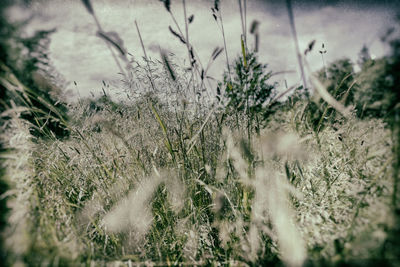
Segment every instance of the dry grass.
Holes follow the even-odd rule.
[[[6,178],[13,187],[11,191],[9,226],[5,234],[11,261],[15,264],[25,262],[34,265],[102,265],[129,266],[133,264],[152,265],[273,265],[302,266],[306,261],[312,265],[337,264],[354,260],[380,259],[389,228],[393,227],[394,219],[390,205],[393,188],[391,168],[393,157],[390,132],[379,119],[360,120],[347,108],[344,116],[338,114],[334,123],[314,131],[305,111],[311,100],[299,98],[295,103],[288,101],[272,116],[262,129],[248,128],[250,117],[244,112],[227,113],[221,101],[212,102],[202,77],[200,63],[189,71],[177,65],[163,52],[163,63],[159,64],[146,59],[145,65],[137,62],[127,67],[132,77],[125,76],[125,90],[131,98],[123,103],[80,101],[70,106],[71,121],[67,123],[72,135],[67,139],[36,139],[30,136],[28,125],[15,113],[2,134],[3,144],[12,151],[5,160]],[[187,46],[190,60],[192,48],[179,29],[178,35]],[[84,1],[89,13],[95,15],[89,1]],[[218,19],[222,27],[222,15],[217,8]],[[242,40],[244,58],[248,52]],[[164,1],[168,10],[170,1]]]
[[[26,238],[35,240],[33,247],[20,252],[43,253],[43,258],[48,260],[60,257],[79,262],[90,260],[125,260],[178,263],[183,262],[222,262],[239,261],[245,263],[275,262],[277,257],[290,266],[300,266],[305,259],[315,260],[328,259],[338,260],[368,258],[372,252],[377,253],[385,238],[385,228],[391,225],[389,204],[392,185],[388,163],[391,159],[389,132],[379,120],[359,121],[355,118],[344,120],[339,127],[327,127],[318,134],[318,141],[312,130],[300,118],[305,102],[299,102],[292,110],[279,112],[266,129],[248,143],[247,137],[229,127],[229,119],[223,124],[219,123],[221,112],[215,112],[204,126],[205,117],[189,118],[182,110],[166,111],[156,104],[160,120],[156,119],[150,106],[145,101],[125,108],[122,114],[105,110],[89,113],[89,107],[82,103],[72,111],[77,120],[70,125],[76,132],[66,141],[38,141],[34,144],[28,140],[29,148],[22,148],[16,143],[9,143],[27,158],[28,162],[17,160],[26,170],[22,171],[24,182],[14,181],[26,190],[26,183],[30,183],[29,192],[15,194],[37,200],[28,205],[16,205],[10,220],[23,210],[32,219],[15,225],[28,224]],[[18,230],[9,238],[9,242],[18,242],[23,232]],[[197,133],[202,129],[192,149],[190,141]],[[165,125],[165,133],[160,125],[160,121]],[[14,180],[17,174],[9,174]],[[171,146],[167,145],[167,136]]]

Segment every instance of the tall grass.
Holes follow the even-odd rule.
[[[317,92],[336,112],[334,121],[316,129],[307,112],[312,99],[290,97],[264,122],[256,127],[249,127],[260,114],[245,112],[228,113],[223,98],[209,103],[202,102],[196,95],[206,89],[203,64],[194,62],[189,70],[177,65],[165,51],[162,63],[148,60],[138,24],[135,24],[145,57],[145,63],[135,62],[126,68],[135,75],[125,78],[125,89],[131,99],[117,104],[109,100],[95,103],[85,99],[70,106],[70,121],[62,121],[71,133],[68,139],[34,139],[29,133],[29,125],[18,117],[18,109],[8,111],[13,116],[2,135],[2,143],[14,152],[5,158],[6,177],[13,187],[11,191],[9,228],[5,233],[10,262],[37,265],[133,265],[285,265],[290,266],[338,264],[360,260],[383,259],[388,230],[396,222],[390,205],[393,194],[392,164],[393,160],[391,132],[380,119],[359,120],[350,108],[346,107],[326,91],[325,86],[316,78],[310,77]],[[189,39],[188,20],[185,14],[185,36],[174,16],[169,1],[163,1],[179,32],[172,33],[185,44],[191,62],[198,60]],[[246,69],[249,52],[244,39],[241,59]],[[223,37],[222,15],[217,0],[213,12],[220,23]],[[245,2],[239,1],[242,12],[242,25],[246,25]],[[83,1],[89,12],[97,19],[89,1]],[[223,51],[219,48],[212,53],[210,63]],[[105,34],[102,38],[115,47]],[[280,95],[269,103],[276,103]]]

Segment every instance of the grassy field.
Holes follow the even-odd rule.
[[[7,224],[2,234],[7,265],[50,266],[168,266],[172,265],[263,266],[399,266],[397,189],[399,142],[398,117],[390,115],[398,113],[397,84],[372,100],[365,96],[369,90],[378,90],[380,78],[372,75],[381,72],[391,75],[389,67],[397,63],[396,48],[392,43],[393,56],[375,60],[367,59],[358,74],[343,61],[339,61],[317,74],[303,77],[311,85],[308,90],[299,85],[291,87],[282,94],[277,85],[269,81],[271,73],[257,61],[257,52],[248,50],[242,38],[242,54],[229,64],[224,78],[214,87],[210,86],[194,49],[188,42],[188,31],[180,28],[171,31],[187,48],[191,64],[190,69],[180,66],[165,52],[161,51],[161,62],[148,60],[143,44],[144,62],[130,62],[122,45],[102,31],[98,23],[100,36],[114,53],[125,79],[124,89],[131,98],[115,103],[106,93],[98,99],[83,99],[68,105],[68,119],[60,115],[57,106],[33,96],[51,111],[51,116],[42,115],[29,100],[25,106],[10,105],[2,112],[3,178],[9,189],[0,196],[8,202]],[[15,93],[19,83],[10,70],[2,69],[0,84],[18,98],[28,100],[32,93]],[[50,120],[58,122],[68,134],[59,137],[45,127]],[[219,56],[228,58],[224,47],[213,51],[210,64]],[[219,26],[222,21],[217,0],[212,9]],[[89,1],[83,1],[90,14],[99,22]],[[299,56],[300,68],[307,68],[306,56]],[[27,120],[22,116],[27,112],[35,114],[37,120]],[[163,1],[168,13],[173,17],[168,1]],[[394,101],[385,112],[384,101]],[[190,18],[184,25],[187,30]]]

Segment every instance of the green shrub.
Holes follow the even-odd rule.
[[[224,76],[225,97],[227,98],[227,107],[228,111],[239,112],[244,112],[247,114],[260,114],[266,116],[269,112],[268,104],[273,100],[277,93],[276,88],[277,84],[275,83],[269,84],[268,82],[272,75],[272,71],[266,72],[267,64],[263,64],[259,63],[255,53],[248,53],[246,56],[246,67],[242,57],[238,57],[233,64],[234,74],[231,81],[226,73]]]

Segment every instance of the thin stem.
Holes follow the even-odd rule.
[[[242,28],[242,32],[244,40],[245,45],[247,48],[246,40],[246,36],[245,31],[246,33],[244,18],[242,4],[242,0],[238,0],[239,7],[241,20]]]
[[[106,44],[111,53],[113,58],[117,65],[122,75],[124,75],[126,78],[127,76],[120,63],[117,57],[112,49],[112,48],[108,42],[106,40],[105,42]],[[95,14],[92,14],[93,17],[97,26],[98,30],[101,32],[103,32],[103,30],[100,23]]]
[[[183,5],[184,17],[185,23],[186,43],[188,55],[188,57],[190,65],[191,65],[190,47],[189,42],[189,35],[187,19],[186,2],[185,0],[182,0]],[[192,76],[193,74],[193,69],[191,68]],[[187,86],[190,86],[190,82],[189,85]]]
[[[203,66],[201,62],[200,58],[192,46],[186,41],[186,44],[189,50],[188,51],[190,54],[190,48],[192,49],[193,53],[197,58],[198,63],[199,62],[201,69],[203,69]],[[181,29],[178,24],[176,19],[172,12],[170,12],[170,14],[178,30],[182,37],[183,36],[184,36]],[[210,99],[211,97],[208,88],[207,89],[204,83],[202,83],[202,87],[203,85],[209,97]],[[201,76],[199,69],[196,66],[195,70],[199,77]],[[189,55],[189,59],[190,61],[190,57]]]
[[[323,66],[325,77],[326,78],[328,78],[326,66],[323,54],[321,53],[322,60]]]
[[[302,62],[302,57],[300,51],[295,24],[293,12],[291,4],[291,0],[286,0],[289,18],[292,33],[295,44],[298,61],[301,74],[301,76],[303,83],[304,89],[307,88],[307,87],[304,70]]]
[[[187,18],[186,5],[185,0],[182,0],[183,6],[184,15],[185,25],[186,40],[186,44],[188,52],[189,59],[190,61],[190,54],[189,50],[190,50],[189,42],[189,38],[188,27]]]
[[[148,69],[148,75],[153,91],[155,91],[155,87],[152,76],[150,67],[149,62],[146,51],[144,45],[139,28],[136,20],[135,19],[135,24],[138,34],[142,48],[147,65]]]
[[[182,37],[183,36],[184,36],[180,27],[175,17],[171,12],[170,14],[178,30]],[[197,55],[194,50],[194,48],[190,46],[190,44],[185,40],[186,41],[186,45],[188,49],[189,54],[190,52],[190,48],[192,48],[193,49],[193,53],[195,53]],[[202,64],[199,58],[198,59],[199,64],[200,62],[200,67],[203,68]],[[190,56],[189,57],[190,59]]]
[[[244,30],[245,28],[244,35],[246,48],[247,50],[247,1],[245,0],[243,0],[244,10]]]
[[[222,12],[223,11],[219,10],[219,15],[221,24],[221,28],[223,39],[225,52],[226,60],[229,75],[229,79],[231,83],[232,82],[230,66],[228,55],[227,47],[226,42],[224,27],[223,22],[222,16]]]

